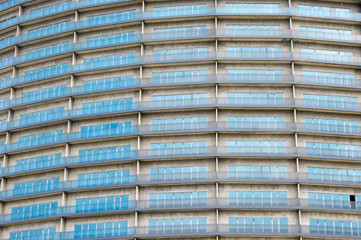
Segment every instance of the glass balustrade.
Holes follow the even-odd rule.
[[[308,167],[307,170],[307,179],[310,180],[332,182],[356,183],[361,183],[361,170],[348,169],[336,168],[324,168]]]
[[[284,101],[282,93],[227,93],[227,104],[236,105],[282,105]]]
[[[239,153],[246,154],[279,154],[283,153],[284,154],[286,152],[285,143],[284,141],[228,141],[227,144],[227,150],[229,154],[241,154]]]
[[[56,227],[52,227],[48,228],[41,228],[29,230],[25,230],[14,232],[10,232],[10,239],[7,240],[16,239],[24,239],[35,240],[39,239],[44,240],[49,240],[56,239],[57,235],[56,231]]]
[[[344,85],[355,86],[356,84],[355,74],[342,74],[336,73],[318,72],[302,71],[302,81],[308,83],[312,83],[330,85],[335,85],[346,86]]]
[[[18,37],[19,41],[52,34],[66,30],[92,26],[127,21],[132,20],[152,18],[158,18],[174,16],[191,15],[199,15],[211,13],[214,14],[237,14],[241,15],[250,14],[261,14],[272,15],[281,13],[289,15],[302,15],[316,17],[324,17],[344,19],[351,19],[360,20],[361,18],[360,14],[356,13],[350,13],[348,9],[325,10],[309,10],[308,7],[313,8],[317,6],[306,6],[300,5],[299,8],[282,8],[277,4],[226,4],[226,7],[211,8],[207,8],[206,5],[193,5],[155,8],[153,12],[137,13],[134,11],[123,12],[89,17],[89,19],[75,23],[65,22],[67,23],[61,23],[41,29],[34,30],[30,32],[29,36],[25,35]],[[3,23],[3,27],[11,26],[12,25],[65,11],[103,3],[114,2],[109,0],[101,0],[97,1],[93,0],[85,0],[78,2],[67,2],[53,5],[43,8],[33,10],[28,14],[11,19]],[[346,34],[341,34],[343,39]],[[330,34],[325,33],[327,38]],[[334,33],[332,37],[333,39],[336,35]],[[0,3],[0,10],[2,5]],[[323,31],[316,31],[319,33]]]
[[[358,107],[357,97],[350,97],[334,96],[314,95],[304,94],[303,97],[303,103],[305,106],[321,108],[328,108],[349,109],[357,109]]]
[[[361,146],[355,145],[334,144],[330,143],[322,143],[310,142],[306,142],[306,154],[308,155],[329,156],[338,157],[359,158],[361,157]]]

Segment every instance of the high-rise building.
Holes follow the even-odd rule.
[[[0,8],[0,239],[22,240],[109,239],[210,239],[214,240],[245,239],[361,239],[361,134],[360,130],[361,96],[361,2],[356,0],[205,0],[201,1],[179,0],[1,0]]]

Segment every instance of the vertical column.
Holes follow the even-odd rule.
[[[5,191],[6,189],[6,178],[1,178],[1,186],[0,187],[1,191]]]
[[[70,80],[70,87],[74,87],[75,85],[75,77],[72,73]]]
[[[72,65],[76,65],[77,63],[77,57],[75,53],[73,53],[72,56]]]
[[[4,207],[5,203],[4,202],[0,202],[0,215],[3,215],[4,213]]]
[[[78,41],[78,35],[76,31],[74,31],[73,34],[73,43],[77,43]]]
[[[18,8],[18,16],[22,16],[23,14],[23,9],[22,5],[19,5]]]
[[[295,143],[295,147],[298,147],[298,140],[297,136],[298,138],[297,131],[297,114],[296,103],[297,105],[296,100],[296,89],[295,85],[292,85],[292,93],[293,101],[295,105],[293,111],[293,118],[295,130],[295,134],[294,139]]]
[[[76,10],[75,12],[74,21],[77,22],[79,21],[79,12]]]
[[[65,230],[65,219],[66,218],[62,217],[60,219],[60,225],[59,229],[60,227],[59,232],[64,232]]]
[[[18,24],[16,27],[16,32],[15,36],[20,36],[21,34],[21,28]]]
[[[8,167],[9,163],[9,156],[6,154],[4,154],[3,159],[3,164],[2,162],[3,166],[1,167]],[[6,190],[6,178],[1,178],[1,182],[0,189],[2,191]]]
[[[12,68],[12,74],[11,78],[16,78],[17,76],[17,69],[14,65]]]
[[[140,154],[141,144],[141,138],[139,134],[137,137],[137,145],[138,155]],[[142,89],[139,89],[138,96],[138,101],[141,107],[142,97]],[[139,110],[138,115],[138,123],[140,126],[141,122],[141,113]]]
[[[16,98],[15,92],[17,91],[12,87],[10,89],[10,97],[9,98],[10,100]]]
[[[9,155],[5,154],[4,153],[3,160],[2,167],[8,167],[9,165]]]
[[[11,142],[11,132],[6,132],[5,140],[5,144],[10,144]]]
[[[74,102],[72,97],[69,97],[68,105],[68,109],[70,110],[74,108]]]
[[[140,192],[140,186],[138,185],[136,185],[135,192],[135,200],[137,204],[140,199],[139,190]],[[136,163],[136,171],[137,177],[139,177],[140,171],[140,162],[139,159]],[[134,218],[135,223],[135,227],[139,226],[138,225],[139,218],[138,217],[138,213],[139,212],[135,211],[135,216],[134,214],[135,220]]]
[[[19,54],[20,49],[19,49],[18,45],[15,45],[14,48],[14,57],[16,57],[20,55],[20,52]]]
[[[65,148],[65,157],[69,157],[70,155],[71,145],[68,143],[66,143]],[[69,175],[66,175],[68,174],[64,175],[64,177]]]
[[[68,206],[67,205],[67,194],[68,193],[64,192],[62,194],[62,207]]]
[[[67,133],[73,132],[72,131],[72,124],[71,120],[68,120],[67,123]]]
[[[7,122],[13,121],[13,110],[9,109],[8,111],[7,118]]]

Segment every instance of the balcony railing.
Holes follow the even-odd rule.
[[[330,211],[361,212],[361,203],[346,201],[341,201],[301,199],[281,198],[277,199],[271,198],[200,198],[196,199],[184,199],[162,200],[142,200],[121,202],[119,206],[98,205],[94,204],[87,206],[85,211],[82,206],[70,206],[58,207],[54,209],[40,210],[34,214],[24,212],[20,215],[17,213],[0,215],[0,225],[7,225],[20,222],[25,222],[55,218],[70,217],[79,217],[91,214],[115,214],[123,212],[131,212],[171,210],[191,210],[214,209],[261,209],[300,210]]]
[[[29,197],[32,197],[58,193],[63,191],[74,192],[81,190],[90,190],[106,188],[119,188],[139,185],[143,186],[155,184],[162,185],[177,184],[200,183],[228,182],[259,183],[305,183],[319,185],[330,185],[361,186],[361,178],[348,179],[344,180],[338,176],[328,177],[322,178],[321,176],[315,177],[311,174],[306,173],[286,172],[276,173],[254,172],[247,172],[243,173],[237,172],[200,172],[196,173],[170,174],[131,175],[118,179],[100,179],[97,181],[81,181],[73,180],[60,182],[51,186],[36,189],[30,186],[25,189],[17,189],[5,190],[0,192],[0,201]],[[351,203],[347,206],[344,202],[330,201],[315,201],[301,200],[297,204],[303,208],[311,209],[326,209],[330,210],[335,209],[342,209],[345,211],[359,211],[361,206]],[[295,200],[291,200],[286,203],[284,201],[273,207],[281,207],[281,203],[288,207],[296,205]],[[219,204],[224,204],[224,200],[220,200]],[[258,207],[265,207],[260,203]],[[144,204],[140,205],[144,209]],[[251,208],[252,202],[250,206],[246,205]]]

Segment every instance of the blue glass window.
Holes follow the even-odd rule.
[[[151,146],[151,155],[153,156],[157,156],[178,155],[190,155],[205,154],[207,151],[207,142],[200,141],[198,142],[181,142],[159,143],[152,143]]]
[[[207,127],[207,117],[190,117],[188,118],[178,118],[156,119],[152,119],[151,124],[151,130],[154,131],[165,131],[186,130],[191,130],[206,129]]]
[[[237,4],[226,4],[226,13],[245,13],[243,14],[257,13],[262,14],[267,13],[265,14],[273,13],[277,13],[280,11],[279,6],[279,4],[250,4],[244,3],[246,4],[241,4],[235,3]]]
[[[228,193],[228,197],[229,205],[246,206],[278,206],[287,205],[287,192],[249,192],[231,191],[229,192]]]
[[[76,202],[76,212],[88,212],[107,211],[111,210],[128,209],[129,207],[129,195],[124,195],[122,196],[113,196],[103,197],[93,198],[77,199]]]
[[[230,165],[232,166],[228,166],[228,178],[233,179],[233,178],[238,179],[251,179],[255,178],[255,179],[259,178],[274,179],[282,179],[286,178],[286,167],[284,166],[246,166],[248,165],[240,166],[236,166]]]
[[[320,84],[335,85],[355,85],[356,83],[354,74],[342,74],[336,73],[318,72],[302,71],[302,80],[303,82]]]
[[[360,132],[359,127],[359,122],[357,121],[350,121],[331,119],[310,118],[304,118],[305,124],[305,128],[306,130],[317,131],[334,132],[351,133],[358,133]]]
[[[26,219],[31,218],[35,218],[53,215],[57,214],[58,206],[58,202],[50,202],[52,203],[41,204],[12,208],[11,219],[12,220]]]
[[[130,20],[135,19],[136,15],[136,11],[134,10],[130,10],[132,11],[128,11],[113,13],[100,15],[89,17],[88,18],[88,23],[90,26],[95,25],[111,23],[116,22],[126,21]]]
[[[74,225],[74,237],[75,239],[80,238],[86,239],[87,238],[96,238],[103,237],[116,236],[120,236],[127,235],[128,233],[128,222],[126,221],[122,221],[118,222],[104,222],[98,223],[84,224]]]
[[[16,163],[16,172],[25,171],[34,169],[38,169],[50,167],[58,165],[61,163],[61,154],[54,154],[52,155],[48,155],[20,160],[19,159]]]
[[[311,206],[319,207],[334,208],[354,208],[356,207],[355,202],[351,202],[350,199],[350,195],[342,194],[322,193],[309,192],[308,195],[308,199],[310,207]],[[355,200],[359,202],[357,203],[360,203],[360,199],[358,195]]]
[[[278,105],[283,104],[283,94],[281,93],[227,93],[227,102],[228,104],[251,105],[260,105],[265,104],[270,105],[268,104],[274,105]]]
[[[122,111],[126,110],[130,110],[134,107],[133,106],[132,98],[126,98],[128,99],[114,100],[106,101],[90,103],[86,103],[82,105],[82,113],[83,115],[99,113],[110,112]]]
[[[205,166],[194,166],[192,167],[185,167],[163,168],[151,168],[150,171],[150,179],[156,181],[167,181],[178,180],[203,179],[207,177],[207,167]]]
[[[282,70],[236,70],[228,69],[227,72],[227,80],[232,81],[266,81],[264,82],[282,81],[282,74],[283,76]]]
[[[11,77],[6,77],[1,79],[0,80],[0,87],[3,87],[1,88],[11,85],[12,79]]]
[[[193,71],[173,72],[165,72],[153,73],[153,77],[152,82],[154,84],[167,84],[171,83],[192,82],[196,82],[207,81],[207,71],[205,70],[201,70],[199,71]]]
[[[226,34],[229,35],[267,35],[265,36],[274,35],[279,35],[280,30],[280,26],[266,25],[226,25]]]
[[[317,38],[322,38],[338,40],[351,40],[352,38],[352,32],[351,30],[333,29],[326,28],[306,27],[300,27],[300,34],[302,37]]]
[[[38,134],[23,137],[19,137],[18,146],[20,148],[28,147],[33,146],[58,142],[63,140],[63,130],[59,130],[57,131],[49,132]]]
[[[149,234],[159,234],[180,233],[204,232],[206,232],[207,219],[205,218],[174,218],[172,219],[149,219]]]
[[[227,127],[230,129],[283,129],[284,127],[284,117],[259,117],[251,116],[253,117],[244,116],[240,117],[228,116],[227,119]]]
[[[256,47],[252,48],[244,47],[235,47],[237,48],[231,47],[227,47],[226,52],[227,50],[227,57],[232,58],[280,58],[281,56],[281,48],[272,48]]]
[[[36,123],[45,121],[49,121],[57,119],[64,117],[65,113],[65,109],[64,107],[60,107],[62,108],[51,109],[43,111],[26,114],[20,116],[20,125],[24,125]]]
[[[50,227],[52,228],[47,228],[37,229],[27,230],[15,232],[10,232],[10,239],[23,240],[40,240],[38,239],[45,240],[51,240],[56,239],[56,228],[54,227]]]
[[[309,180],[328,181],[344,182],[361,183],[361,170],[348,169],[328,168],[324,168],[308,167],[307,170],[307,176]]]
[[[14,188],[13,193],[15,195],[30,194],[40,192],[50,191],[59,189],[59,184],[60,180],[58,176],[57,178],[45,179],[20,183],[14,184]]]
[[[130,120],[129,122],[119,123],[102,124],[100,125],[82,126],[81,129],[81,133],[80,131],[81,138],[89,138],[103,136],[116,135],[133,133],[135,129],[132,128],[132,123]]]
[[[9,65],[13,64],[14,60],[14,58],[12,57],[7,57],[0,60],[0,67],[8,66]]]
[[[322,143],[310,142],[306,142],[306,153],[310,155],[330,156],[341,157],[357,158],[361,157],[361,147],[358,145],[346,145],[342,144]]]
[[[158,7],[154,8],[154,17],[164,17],[171,16],[188,15],[192,15],[203,14],[207,12],[207,9],[206,4],[201,4],[203,5],[186,5],[182,6],[162,7]]]
[[[29,30],[29,31],[28,35],[29,39],[35,38],[51,34],[53,34],[64,31],[69,30],[71,27],[71,23],[70,21],[66,21],[66,22],[59,23],[44,27],[39,28],[37,29]]]
[[[207,204],[207,192],[177,192],[173,193],[172,192],[168,193],[153,193],[149,194],[149,203],[150,207],[156,207],[154,208],[165,207],[186,206],[206,206]]]
[[[305,15],[310,15],[326,17],[332,17],[345,18],[349,18],[350,16],[350,11],[349,9],[333,8],[332,9],[327,7],[314,6],[304,5],[298,5],[299,11],[300,14]]]
[[[103,79],[94,80],[88,81],[83,81],[84,91],[97,91],[107,89],[130,87],[134,85],[134,80],[133,75],[128,75],[130,76],[118,77]]]
[[[5,120],[0,120],[0,129],[2,130],[6,128],[7,126],[7,121]]]
[[[189,37],[204,36],[207,32],[207,26],[195,26],[193,27],[182,27],[170,28],[166,28],[154,29],[154,37],[157,38],[170,38]]]
[[[13,36],[9,36],[11,37],[7,37],[5,38],[0,40],[0,46],[1,48],[7,46],[8,46],[14,43],[15,41],[15,37]]]
[[[359,236],[360,229],[361,225],[361,222],[354,221],[350,221],[337,219],[337,220],[330,219],[324,220],[326,219],[310,219],[310,232],[313,233],[320,234],[341,235],[350,235]]]
[[[130,179],[130,170],[124,170],[120,171],[98,172],[96,173],[78,174],[78,187],[95,186],[105,185],[120,184],[129,183]]]
[[[63,43],[57,44],[46,47],[39,48],[27,51],[26,56],[27,60],[31,59],[38,58],[50,55],[52,55],[68,51],[70,46],[70,44],[69,42],[65,42]]]
[[[202,105],[207,103],[207,94],[199,93],[197,94],[191,94],[173,95],[153,96],[152,99],[152,106],[155,107],[166,107],[185,106]]]
[[[207,56],[207,48],[196,48],[192,49],[180,49],[168,50],[154,51],[153,53],[154,57],[154,61],[163,61],[176,60],[189,59],[193,59],[206,58]]]
[[[66,1],[68,2],[64,2],[56,4],[55,4],[45,7],[37,9],[31,10],[30,13],[30,17],[33,18],[51,14],[59,12],[64,11],[71,8],[72,6],[72,1]]]
[[[253,232],[286,233],[288,232],[288,219],[286,218],[246,218],[238,217],[240,218],[230,217],[229,220],[229,231],[232,232],[241,232],[246,233]]]
[[[85,65],[86,69],[98,68],[105,67],[121,65],[134,63],[135,54],[133,53],[128,54],[118,55],[103,57],[88,59],[85,60]]]
[[[353,62],[353,53],[351,52],[332,51],[328,50],[312,49],[301,49],[301,57],[307,60],[327,61],[334,61],[349,62]]]
[[[126,33],[122,33],[109,35],[105,35],[94,37],[90,37],[86,39],[86,43],[87,47],[91,47],[108,45],[115,44],[130,42],[135,40],[135,32],[128,32]]]
[[[0,99],[0,108],[4,108],[9,106],[9,99],[7,98],[2,98],[4,99]]]
[[[125,146],[115,147],[103,148],[91,149],[83,150],[79,150],[79,161],[82,162],[88,162],[105,160],[118,159],[128,158],[131,157],[131,148],[130,144]]]
[[[228,141],[227,144],[228,153],[235,154],[243,153],[248,154],[274,154],[285,153],[285,141]]]
[[[69,64],[65,63],[61,65],[56,65],[44,68],[31,71],[25,72],[25,81],[29,81],[56,75],[64,73],[68,71],[68,65]]]
[[[353,97],[330,96],[319,95],[315,95],[303,94],[303,102],[305,106],[319,107],[328,108],[341,108],[352,109],[357,107],[357,98]]]
[[[37,101],[44,99],[52,98],[61,96],[66,94],[66,85],[61,85],[61,86],[50,88],[23,93],[22,102],[24,103],[28,102]]]

